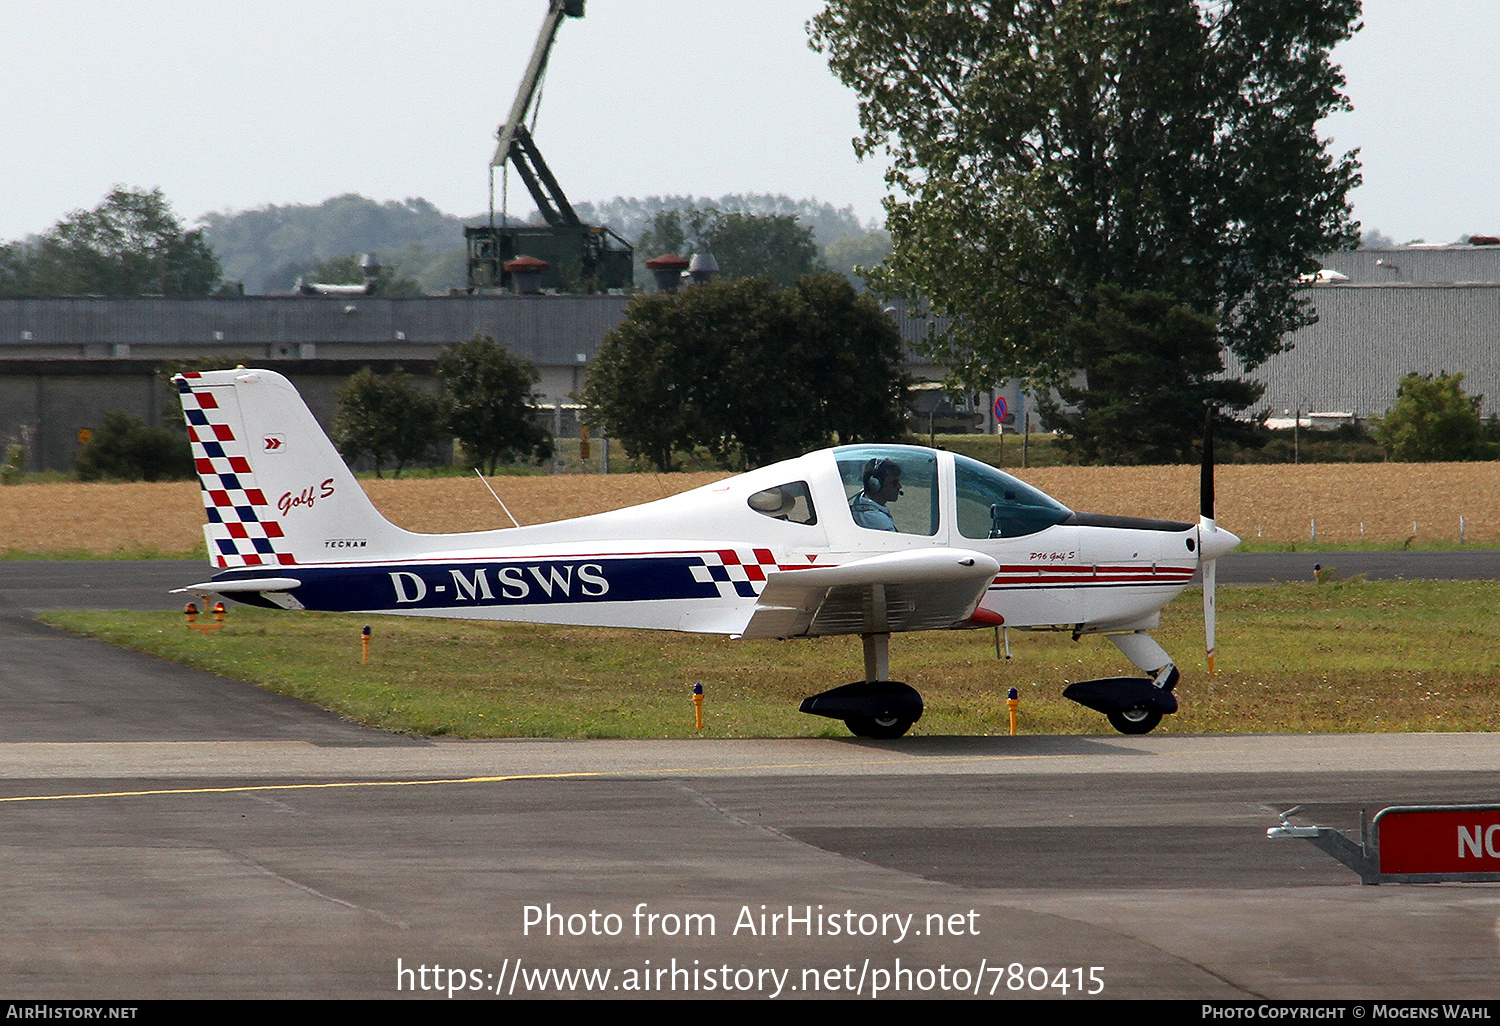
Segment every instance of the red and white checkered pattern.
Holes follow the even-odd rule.
[[[285,536],[263,492],[257,487],[245,439],[236,436],[236,429],[208,387],[193,388],[191,382],[199,374],[191,373],[176,377],[208,520],[205,535],[211,559],[222,568],[296,563],[293,556],[276,543]]]
[[[778,562],[769,549],[757,548],[753,549],[725,549],[702,554],[704,565],[692,568],[692,576],[700,583],[715,583],[722,598],[755,598],[764,587],[767,570],[777,570]]]

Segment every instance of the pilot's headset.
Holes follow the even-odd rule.
[[[886,480],[894,469],[898,476],[900,472],[899,465],[888,459],[871,458],[865,466],[862,472],[862,477],[865,494],[873,494],[879,492],[884,486]],[[898,495],[903,494],[905,490],[898,490]]]

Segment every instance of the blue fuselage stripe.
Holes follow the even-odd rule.
[[[303,583],[290,592],[305,608],[324,611],[461,609],[479,606],[508,606],[719,598],[719,587],[711,580],[699,582],[692,568],[705,566],[702,557],[671,556],[667,557],[593,557],[486,562],[478,561],[425,563],[364,564],[342,567],[282,566],[272,574],[235,572],[217,575],[216,581],[238,581],[267,576],[294,576]]]

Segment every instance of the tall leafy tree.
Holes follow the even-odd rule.
[[[857,441],[898,440],[905,434],[908,390],[911,381],[904,368],[905,356],[900,330],[872,296],[858,294],[848,280],[840,274],[825,272],[804,276],[781,295],[791,308],[785,344],[799,361],[785,370],[806,376],[813,408],[818,414],[813,428],[823,434],[817,440],[845,444]]]
[[[823,248],[823,259],[829,270],[836,271],[852,279],[862,267],[867,271],[884,261],[891,254],[893,246],[890,234],[883,229],[873,229],[865,233],[843,236]]]
[[[474,338],[447,348],[438,359],[438,372],[443,381],[449,413],[449,427],[470,458],[480,463],[491,475],[499,463],[531,459],[539,464],[553,455],[552,433],[541,425],[534,388],[541,378],[532,363],[514,356],[491,337],[477,334]]]
[[[96,209],[71,213],[33,244],[9,244],[0,255],[0,292],[44,296],[89,294],[120,296],[155,294],[174,296],[201,296],[210,294],[221,279],[219,261],[199,230],[185,231],[160,190],[132,190],[116,186]]]
[[[670,208],[657,211],[648,218],[638,237],[636,249],[648,259],[669,253],[684,256],[701,243],[700,232],[708,214],[693,208]]]
[[[780,194],[752,194],[725,194],[716,199],[686,195],[635,197],[617,197],[600,203],[576,202],[574,206],[581,218],[590,223],[607,225],[627,238],[637,238],[653,221],[658,214],[670,211],[686,212],[716,210],[756,215],[794,215],[802,225],[813,228],[817,243],[823,247],[846,235],[863,233],[868,229],[851,207],[836,208],[830,204],[812,199],[796,199]]]
[[[336,446],[347,459],[371,458],[378,478],[386,466],[393,466],[397,478],[407,464],[426,460],[435,455],[447,437],[446,410],[440,397],[418,387],[412,377],[398,368],[389,375],[377,375],[368,366],[355,374],[337,390],[337,407],[332,434]]]
[[[720,266],[722,275],[731,280],[757,276],[766,278],[776,287],[787,287],[818,268],[818,251],[812,228],[801,225],[795,215],[780,214],[760,215],[733,212],[719,212],[711,218],[706,228],[704,241]]]
[[[693,286],[676,295],[648,294],[634,298],[622,323],[602,344],[583,397],[598,419],[632,456],[643,456],[661,471],[675,469],[676,454],[701,447],[730,467],[754,466],[799,454],[829,442],[898,437],[904,430],[905,381],[899,332],[870,297],[858,295],[840,275],[821,274],[804,277],[792,288],[777,290],[763,277]]]
[[[1360,180],[1355,155],[1333,156],[1314,128],[1321,117],[1348,106],[1330,50],[1358,28],[1359,0],[1010,0],[912,4],[901,0],[832,0],[811,25],[813,46],[828,55],[833,72],[862,95],[860,154],[889,150],[887,216],[896,249],[874,276],[879,287],[952,317],[952,327],[931,342],[931,351],[971,388],[1018,376],[1046,389],[1087,368],[1076,321],[1099,308],[1099,288],[1160,295],[1216,326],[1210,343],[1228,347],[1250,368],[1284,348],[1286,335],[1313,320],[1297,276],[1316,267],[1313,255],[1357,242],[1346,194]]]

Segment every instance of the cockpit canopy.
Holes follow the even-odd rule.
[[[937,452],[920,448],[888,445],[843,446],[834,451],[850,515],[860,527],[929,537],[937,534],[941,524],[944,501],[939,484]],[[1065,521],[1073,512],[1038,490],[1005,473],[973,459],[955,454],[953,503],[958,533],[964,538],[979,539],[1021,537]]]

